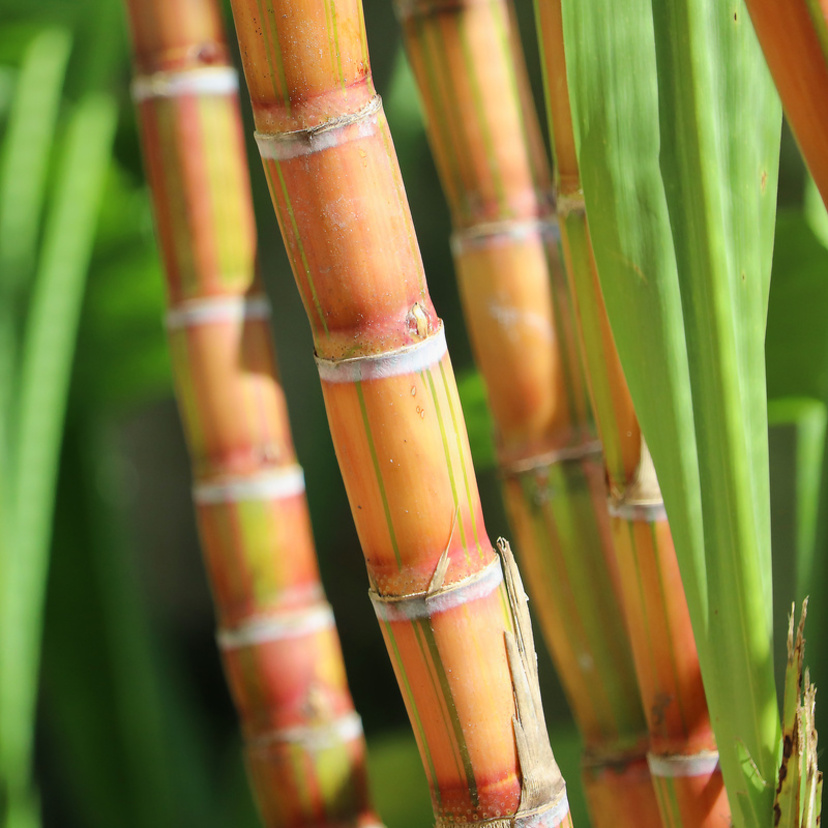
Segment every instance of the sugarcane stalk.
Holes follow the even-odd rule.
[[[487,387],[507,507],[542,629],[585,744],[584,780],[592,818],[597,825],[650,824],[659,819],[646,761],[646,728],[616,587],[618,574],[611,545],[601,452],[591,421],[570,294],[558,253],[559,233],[551,191],[551,180],[529,88],[511,3],[439,0],[400,0],[396,4],[410,61],[424,107],[429,138],[452,216],[452,249],[465,313],[476,359]]]
[[[367,565],[371,595],[421,753],[439,825],[571,825],[564,784],[547,744],[521,590],[514,588],[513,563],[504,546],[502,566],[486,534],[460,403],[441,324],[431,303],[399,169],[385,118],[371,78],[361,4],[356,0],[289,2],[285,0],[234,0],[233,7],[261,154],[280,227],[309,319],[332,437]]]
[[[192,463],[195,505],[205,562],[214,599],[222,660],[243,729],[249,778],[265,826],[377,825],[367,794],[363,732],[349,693],[333,616],[320,583],[302,476],[291,441],[285,398],[278,376],[270,329],[270,308],[257,271],[255,230],[235,71],[230,64],[219,4],[210,0],[127,0],[135,54],[134,96],[140,117],[142,137],[166,279],[168,302],[167,323],[176,391]]]
[[[825,105],[825,91],[828,85],[828,4],[821,0],[792,0],[783,4],[761,0],[749,0],[746,4],[754,27],[781,98],[784,110],[809,169],[824,201],[828,205],[828,109]]]
[[[605,453],[612,531],[621,579],[621,590],[650,737],[649,764],[665,825],[729,826],[730,814],[704,692],[693,630],[664,503],[650,455],[639,426],[609,326],[592,250],[582,190],[570,107],[560,1],[540,0],[536,4],[553,150],[564,257],[581,324],[592,400]]]

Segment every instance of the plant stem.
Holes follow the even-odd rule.
[[[302,477],[291,442],[284,393],[279,382],[269,327],[270,309],[257,272],[255,230],[234,69],[229,64],[219,5],[211,0],[127,2],[135,49],[134,87],[165,268],[169,306],[167,320],[176,389],[193,467],[195,503],[204,554],[215,602],[223,662],[244,732],[249,775],[264,824],[269,826],[375,825],[367,795],[362,728],[349,694],[333,616],[320,584]]]
[[[591,422],[572,301],[558,254],[559,232],[551,191],[552,185],[529,88],[512,5],[506,2],[466,3],[405,1],[397,3],[409,56],[424,105],[429,136],[455,227],[452,246],[463,304],[478,365],[486,383],[495,426],[505,499],[545,637],[586,746],[584,780],[594,823],[619,825],[619,815],[633,826],[659,819],[646,763],[646,728],[616,587],[618,574],[612,549],[600,449]]]
[[[484,526],[464,422],[441,323],[430,300],[397,161],[369,67],[361,5],[357,0],[318,3],[236,0],[233,7],[260,146],[276,212],[311,326],[332,436],[368,567],[372,599],[395,667],[429,781],[438,824],[570,824],[563,781],[549,749],[533,671],[534,657],[518,590],[507,588]],[[511,585],[514,565],[504,551],[506,578]]]
[[[825,90],[828,86],[828,28],[825,11],[816,0],[794,0],[781,4],[766,0],[748,0],[747,5],[752,22],[782,101],[783,106],[805,160],[824,201],[828,205],[828,109],[825,105]]]

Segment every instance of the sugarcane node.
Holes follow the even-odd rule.
[[[567,446],[550,450],[530,457],[510,460],[502,459],[499,464],[499,473],[503,478],[517,477],[546,468],[559,463],[575,463],[594,458],[601,459],[603,449],[600,441],[592,440],[575,446]]]
[[[558,216],[551,212],[547,215],[525,218],[520,218],[501,221],[480,223],[453,232],[449,241],[453,255],[457,256],[466,251],[483,248],[506,241],[514,241],[537,235],[557,245],[561,238]]]
[[[267,132],[256,129],[255,138],[263,158],[280,161],[329,149],[352,139],[347,127],[359,124],[370,130],[370,121],[376,118],[382,109],[381,97],[375,93],[365,105],[355,111],[345,112],[310,126],[295,130],[279,132]]]
[[[395,0],[394,6],[397,16],[403,23],[410,18],[416,17],[422,19],[444,15],[457,14],[463,10],[476,6],[487,6],[490,0]]]
[[[582,188],[570,193],[563,193],[558,191],[556,199],[556,207],[559,217],[564,220],[571,215],[585,215],[586,211],[584,194]]]

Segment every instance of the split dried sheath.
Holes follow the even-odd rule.
[[[600,447],[591,425],[571,298],[558,254],[559,233],[551,196],[551,180],[527,80],[511,3],[474,0],[401,0],[397,4],[407,48],[426,113],[429,137],[454,222],[453,251],[466,317],[493,414],[507,506],[520,543],[519,550],[543,631],[586,746],[585,781],[594,823],[619,825],[619,812],[637,826],[659,817],[645,759],[647,734],[623,617],[616,593],[617,571],[611,543]]]
[[[462,413],[442,327],[430,300],[394,148],[370,74],[361,5],[355,0],[233,1],[233,7],[261,152],[276,211],[312,330],[331,432],[367,564],[373,600],[421,752],[439,824],[570,825],[564,786],[549,749],[534,673],[534,657],[519,589],[508,588],[485,530]],[[514,585],[513,566],[507,555],[505,576]]]
[[[622,599],[650,736],[649,765],[665,825],[718,827],[730,825],[730,814],[703,689],[697,653],[675,551],[655,473],[641,433],[611,334],[593,257],[580,183],[567,84],[560,0],[536,0],[536,6],[544,68],[564,256],[583,337],[591,396],[604,450],[609,485],[612,532],[620,575]]]
[[[208,0],[127,0],[136,52],[134,87],[167,282],[169,305],[167,320],[177,395],[193,465],[194,495],[202,544],[219,622],[218,641],[244,733],[249,773],[264,823],[268,828],[377,824],[367,799],[362,728],[349,694],[333,617],[320,585],[300,466],[296,462],[269,329],[270,308],[257,275],[255,231],[234,70],[229,65],[218,4]]]
[[[747,0],[746,5],[782,102],[784,110],[806,162],[824,201],[828,206],[828,106],[825,101],[828,88],[828,2],[824,0],[791,0],[781,3],[770,0]]]

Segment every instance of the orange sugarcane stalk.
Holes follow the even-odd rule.
[[[646,761],[647,732],[619,600],[615,557],[611,543],[603,465],[591,420],[570,293],[558,253],[559,231],[552,198],[552,182],[531,97],[512,5],[504,0],[398,0],[396,7],[425,111],[429,138],[453,218],[452,246],[465,313],[475,354],[488,391],[508,512],[520,543],[519,550],[542,628],[585,745],[584,782],[594,824],[639,826],[658,821],[658,811]]]
[[[828,205],[828,106],[825,101],[828,88],[828,2],[824,0],[788,0],[784,3],[767,0],[747,0],[746,5],[782,102],[784,110],[806,162],[824,202]]]
[[[249,774],[264,824],[270,828],[377,824],[368,801],[361,724],[350,698],[332,613],[320,585],[302,475],[293,451],[283,390],[278,377],[269,324],[270,308],[257,273],[255,228],[238,102],[236,73],[230,66],[218,2],[208,0],[127,0],[135,53],[134,89],[166,278],[169,307],[167,318],[175,385],[192,461],[198,523],[219,625],[218,638],[225,670],[244,730]]]
[[[565,263],[576,303],[585,349],[590,390],[605,456],[612,530],[621,581],[622,600],[650,735],[649,763],[664,824],[710,828],[730,825],[730,814],[705,698],[696,648],[672,538],[655,472],[638,424],[610,330],[591,247],[576,154],[567,83],[560,0],[536,0],[556,176],[557,198]]]
[[[296,280],[309,318],[332,436],[366,561],[372,600],[390,653],[426,771],[438,825],[571,825],[564,784],[549,748],[537,686],[536,667],[524,599],[507,546],[503,545],[503,571],[486,533],[463,418],[442,325],[431,303],[393,144],[370,72],[361,5],[357,0],[233,0],[233,8],[265,172]]]

